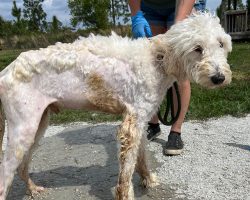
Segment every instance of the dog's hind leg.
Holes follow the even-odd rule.
[[[137,118],[135,115],[131,114],[127,114],[118,132],[118,140],[119,138],[121,144],[119,158],[120,166],[120,170],[119,174],[118,183],[116,187],[116,194],[115,199],[118,200],[132,200],[134,199],[134,195],[132,181],[132,177],[135,167],[137,158],[138,150],[140,144],[142,132],[138,125]]]
[[[23,101],[18,100],[13,98],[8,101],[15,101],[8,104],[5,101],[5,109],[7,110],[6,114],[6,118],[8,122],[8,130],[7,145],[4,154],[0,169],[0,200],[4,200],[6,198],[9,189],[14,177],[14,175],[18,167],[22,162],[24,157],[28,152],[33,145],[35,141],[36,134],[43,114],[47,107],[52,101],[41,96],[33,94],[29,100],[29,106],[23,106]],[[40,100],[36,102],[37,98]],[[15,95],[18,97],[20,95]]]
[[[17,124],[9,123],[8,124],[8,140],[6,149],[4,155],[3,160],[0,171],[0,200],[1,200],[5,199],[8,193],[9,189],[14,177],[15,172],[17,168],[21,163],[25,154],[29,151],[30,147],[33,145],[38,126],[33,120],[29,120],[31,121],[22,122]]]
[[[29,168],[29,164],[33,153],[36,149],[38,146],[39,141],[44,134],[49,122],[49,109],[47,108],[44,112],[36,134],[34,143],[31,147],[29,151],[25,154],[22,162],[18,168],[18,172],[21,179],[26,182],[27,188],[27,194],[31,195],[32,196],[45,190],[44,189],[44,188],[40,186],[37,186],[31,179],[28,172]]]
[[[155,174],[151,173],[148,168],[145,149],[146,140],[145,142],[145,137],[142,136],[141,141],[139,148],[138,155],[137,159],[136,170],[139,174],[141,177],[142,185],[147,188],[156,186],[157,185],[158,185],[157,179]]]

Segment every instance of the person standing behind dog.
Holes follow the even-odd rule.
[[[197,11],[204,11],[206,4],[206,0],[179,0],[178,3],[174,0],[129,0],[129,4],[131,12],[132,24],[132,32],[134,38],[145,37],[151,37],[156,35],[165,33],[173,24],[186,18],[191,13],[193,8]],[[191,93],[190,81],[186,80],[187,81],[179,82],[178,84],[180,92],[181,104],[181,109],[179,117],[177,121],[172,125],[164,151],[165,155],[178,155],[182,153],[183,149],[183,143],[181,137],[181,130],[184,119],[189,105]],[[153,140],[161,134],[161,130],[159,125],[159,121],[157,115],[154,115],[151,120],[148,124],[147,135],[148,140]],[[177,102],[175,99],[175,105]]]

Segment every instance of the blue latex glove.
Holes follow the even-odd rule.
[[[194,5],[194,6],[196,10],[196,11],[205,12],[206,10],[206,0],[197,0]]]
[[[134,38],[145,37],[152,37],[152,33],[149,25],[146,19],[144,18],[143,13],[142,11],[138,11],[135,16],[132,16],[132,30],[133,36]]]

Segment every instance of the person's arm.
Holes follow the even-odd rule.
[[[177,10],[175,19],[175,23],[184,19],[189,15],[190,15],[191,12],[193,8],[195,1],[196,0],[179,0]]]
[[[137,15],[135,14],[139,11],[140,11],[141,4],[141,0],[130,0],[128,1],[131,12],[131,16]]]

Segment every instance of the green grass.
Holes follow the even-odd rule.
[[[71,122],[77,122],[81,121],[93,123],[105,122],[110,121],[114,121],[121,120],[121,116],[109,114],[98,112],[83,111],[77,110],[71,111],[73,110],[64,110],[57,114],[52,114],[51,118],[50,119],[51,123],[56,124],[66,123]]]
[[[192,84],[192,93],[189,111],[188,110],[187,116],[187,120],[194,119],[207,119],[213,117],[219,117],[225,115],[241,116],[245,114],[250,113],[250,43],[234,43],[232,52],[229,56],[228,60],[230,65],[233,72],[233,79],[232,83],[228,86],[220,89],[208,90],[196,85],[197,84]],[[61,123],[71,122],[78,121],[83,121],[97,123],[95,122],[115,121],[121,119],[121,116],[109,115],[101,113],[82,111],[75,111],[65,110],[56,115],[52,115],[51,122],[56,124]],[[0,68],[1,70],[5,67],[17,57],[23,50],[5,50],[0,52]]]
[[[0,52],[0,70],[2,70],[14,60],[15,60],[18,55],[22,52],[26,50],[3,50],[1,51]]]
[[[241,116],[247,113],[250,113],[250,82],[244,82],[234,79],[233,78],[233,82],[228,86],[224,88],[212,90],[203,89],[196,85],[192,85],[192,94],[189,111],[187,115],[187,119],[204,119],[214,117],[219,117],[224,115]]]

